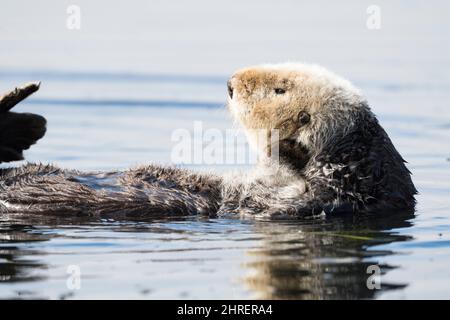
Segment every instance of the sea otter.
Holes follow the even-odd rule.
[[[245,174],[205,174],[169,166],[150,165],[119,172],[81,172],[74,170],[64,170],[51,165],[27,164],[17,168],[0,169],[0,212],[7,213],[111,216],[118,217],[174,215],[243,216],[281,218],[302,218],[325,214],[383,212],[414,210],[416,190],[404,161],[370,109],[366,100],[350,82],[319,66],[296,63],[286,63],[245,68],[236,72],[228,82],[228,107],[231,113],[243,127],[250,143],[258,149],[261,155],[259,163],[254,170]],[[1,150],[0,161],[20,160],[22,152],[45,133],[45,120],[36,115],[14,114],[10,112],[12,96],[18,101],[39,88],[35,85],[16,90],[14,95],[6,95],[0,101]],[[270,145],[257,143],[256,133],[262,131],[277,133],[277,158],[272,157]],[[23,143],[10,144],[17,140]]]

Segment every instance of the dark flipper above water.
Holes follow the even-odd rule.
[[[0,97],[0,162],[7,162],[23,160],[23,150],[26,150],[44,136],[46,131],[46,122],[45,118],[39,115],[28,113],[18,113],[10,111],[13,107],[35,92],[39,89],[40,83],[30,83],[21,87],[16,88]]]

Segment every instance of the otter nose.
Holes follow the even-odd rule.
[[[233,90],[234,92],[231,82],[231,80],[228,80],[227,84],[228,92],[230,99],[234,98],[233,97]]]

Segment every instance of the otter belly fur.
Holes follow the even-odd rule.
[[[150,165],[117,172],[82,172],[62,169],[51,165],[27,164],[17,168],[0,169],[0,213],[7,213],[111,216],[116,217],[186,215],[271,217],[275,218],[306,217],[324,214],[378,212],[390,212],[394,210],[414,210],[416,191],[405,163],[358,90],[347,81],[318,66],[291,63],[244,68],[235,73],[228,82],[228,109],[243,127],[250,141],[262,156],[256,168],[247,173],[231,173],[223,175],[197,172],[169,166]],[[11,108],[39,88],[35,83],[18,89],[0,98],[0,162],[22,159],[22,152],[45,134],[45,119],[37,115],[12,113]],[[267,145],[256,144],[255,133],[257,131],[277,132],[278,158],[272,158]]]

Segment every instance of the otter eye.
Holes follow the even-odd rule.
[[[298,121],[300,125],[304,125],[308,123],[309,121],[310,123],[310,115],[307,113],[303,111],[301,112],[300,113],[298,117]]]
[[[286,91],[285,89],[281,88],[275,88],[274,90],[277,95],[280,95],[285,93]]]

